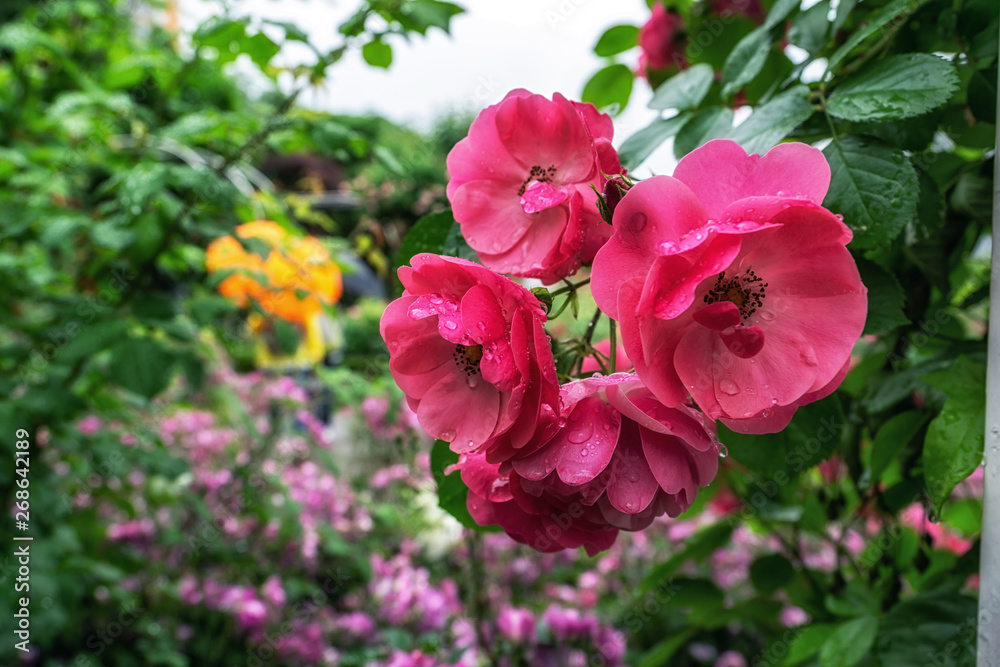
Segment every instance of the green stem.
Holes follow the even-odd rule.
[[[609,369],[612,374],[616,372],[617,331],[617,322],[613,319],[609,318],[609,325],[610,333],[609,337],[610,341],[609,364]]]

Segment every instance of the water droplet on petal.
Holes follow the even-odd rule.
[[[739,388],[737,384],[732,380],[727,378],[723,378],[719,383],[719,387],[725,394],[730,395],[735,395],[739,393]]]
[[[583,448],[579,453],[581,457],[585,457],[589,455],[589,451],[587,448]]]
[[[719,443],[718,446],[718,452],[719,458],[726,458],[728,455],[728,450],[725,444]]]
[[[445,327],[450,330],[454,330],[457,329],[457,324],[453,321],[448,319],[445,323]]]
[[[476,374],[467,376],[466,383],[469,388],[474,388],[478,385],[480,377],[478,373]]]
[[[440,435],[440,439],[446,441],[450,442],[454,439],[456,435],[455,431],[451,430],[444,430]]]

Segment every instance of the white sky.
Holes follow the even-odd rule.
[[[332,76],[323,88],[300,97],[301,104],[330,111],[361,114],[369,111],[421,129],[429,128],[435,117],[452,110],[477,110],[501,100],[508,90],[519,87],[549,96],[556,91],[577,100],[587,79],[604,64],[591,50],[605,28],[622,23],[641,25],[650,14],[644,0],[457,0],[468,12],[453,19],[451,37],[435,29],[425,39],[417,35],[409,42],[398,36],[390,40],[395,55],[389,71],[369,67],[355,50],[328,71]],[[335,27],[358,8],[356,0],[239,0],[230,3],[235,15],[294,22],[308,33],[318,48],[331,48],[340,42]],[[647,82],[637,78],[629,106],[615,121],[615,145],[653,120],[656,114],[645,107],[651,95]],[[219,9],[218,3],[201,0],[180,0],[182,28],[187,32]],[[652,155],[636,176],[671,172],[675,163],[669,143]],[[300,44],[290,43],[277,58],[281,65],[315,60]],[[632,68],[638,55],[637,49],[620,56]]]

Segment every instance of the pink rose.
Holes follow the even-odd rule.
[[[501,636],[515,643],[525,643],[534,639],[536,622],[534,616],[530,610],[522,608],[512,607],[504,605],[501,610],[496,623]]]
[[[584,546],[591,555],[611,546],[619,529],[633,531],[644,529],[659,515],[677,516],[691,505],[699,488],[711,482],[718,470],[718,448],[710,426],[701,413],[686,407],[668,408],[661,405],[633,374],[618,373],[610,376],[589,378],[563,385],[561,414],[568,416],[563,427],[541,447],[527,447],[528,454],[512,460],[506,475],[483,460],[466,456],[459,461],[463,481],[469,487],[468,508],[479,525],[498,524],[514,539],[544,552]]]
[[[538,278],[548,284],[575,273],[583,263],[590,261],[612,231],[600,218],[592,185],[603,189],[605,175],[622,172],[617,155],[611,144],[613,129],[611,118],[598,112],[592,105],[572,102],[556,92],[552,100],[520,89],[512,91],[498,104],[484,109],[470,127],[469,135],[455,146],[446,160],[451,179],[446,192],[466,240],[486,266],[499,272]]]
[[[389,304],[381,320],[381,332],[390,352],[390,370],[422,427],[432,436],[451,443],[453,450],[460,453],[474,451],[488,444],[489,454],[507,458],[520,451],[538,432],[550,432],[555,425],[558,402],[558,384],[549,341],[542,327],[547,318],[536,298],[527,289],[475,263],[455,258],[420,253],[411,259],[412,267],[400,267],[399,277],[405,289],[403,296]]]
[[[847,372],[852,348],[861,335],[867,312],[867,291],[846,245],[853,236],[841,220],[820,206],[829,185],[830,169],[820,150],[799,143],[781,144],[763,156],[746,154],[734,141],[714,140],[683,158],[672,176],[657,176],[639,183],[624,196],[614,215],[615,234],[595,258],[591,288],[599,308],[621,323],[622,340],[638,375],[664,405],[680,405],[690,394],[706,415],[744,433],[767,433],[782,430],[798,407],[832,393]]]
[[[659,1],[653,6],[650,18],[640,29],[638,40],[642,53],[640,60],[640,71],[668,69],[673,66],[683,69],[687,64],[684,54],[684,49],[677,35],[683,28],[683,18],[675,12],[667,10]]]

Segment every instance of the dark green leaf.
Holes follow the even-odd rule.
[[[362,54],[365,61],[372,66],[383,68],[388,68],[391,64],[393,55],[391,46],[380,39],[376,38],[362,47]]]
[[[698,63],[685,70],[673,75],[657,88],[649,104],[649,108],[658,110],[667,109],[687,110],[697,108],[705,98],[714,80],[714,71],[710,65],[703,63]]]
[[[171,320],[176,313],[176,301],[172,295],[161,292],[147,292],[138,294],[132,301],[131,308],[133,315],[142,320]]]
[[[433,446],[431,454],[431,470],[437,486],[440,507],[449,513],[465,526],[480,531],[484,530],[474,520],[468,511],[467,505],[468,489],[461,480],[460,476],[457,471],[448,475],[444,472],[446,468],[458,462],[458,455],[451,451],[447,442],[440,440],[436,440]]]
[[[790,13],[801,6],[801,0],[776,0],[769,11],[763,25],[764,30],[768,30],[784,22]]]
[[[894,56],[877,62],[838,87],[828,100],[827,109],[832,115],[852,121],[895,120],[922,114],[945,103],[957,88],[959,81],[954,67],[951,63],[931,54],[907,54]]]
[[[408,265],[415,254],[430,253],[458,257],[472,261],[478,261],[478,257],[465,241],[461,234],[460,227],[449,210],[424,216],[408,232],[396,256],[396,266]]]
[[[631,25],[618,25],[612,27],[605,31],[598,41],[594,48],[594,52],[601,57],[609,57],[625,51],[629,49],[637,46],[639,29],[635,26]]]
[[[836,630],[836,626],[828,624],[814,624],[795,630],[796,634],[789,647],[785,661],[781,663],[782,667],[794,667],[819,653],[822,646]]]
[[[412,28],[421,34],[426,34],[427,29],[434,27],[450,34],[450,22],[453,17],[464,12],[463,8],[455,4],[438,0],[415,0],[404,4],[400,10],[412,24]]]
[[[627,138],[622,144],[619,150],[619,156],[622,166],[630,170],[635,169],[659,147],[665,141],[676,134],[690,117],[684,113],[665,119],[658,119],[646,127]]]
[[[111,321],[95,321],[80,326],[78,322],[71,328],[64,328],[63,334],[69,338],[59,353],[59,359],[66,363],[72,363],[82,358],[91,357],[99,352],[112,346],[121,341],[129,327],[126,321],[118,319]]]
[[[879,624],[877,617],[869,616],[848,621],[838,627],[822,646],[820,652],[820,664],[824,667],[854,667],[874,644],[878,631]]]
[[[813,56],[817,55],[825,46],[830,26],[828,16],[830,9],[830,0],[822,0],[797,16],[789,30],[788,37],[789,42],[803,49]]]
[[[862,281],[868,290],[868,312],[863,334],[888,333],[897,327],[910,323],[904,314],[905,294],[897,279],[875,263],[864,259],[858,259],[857,262]]]
[[[958,359],[950,370],[931,373],[922,376],[925,381],[943,391],[949,397],[941,412],[929,425],[925,439],[923,453],[924,475],[935,510],[939,516],[944,504],[954,487],[982,464],[985,426],[985,366],[963,356]]]
[[[665,639],[654,646],[642,656],[640,660],[636,663],[637,667],[659,667],[670,664],[670,659],[695,635],[695,630],[689,630],[678,632]]]
[[[600,70],[586,83],[582,95],[582,101],[592,103],[599,109],[617,106],[615,113],[625,108],[631,94],[634,77],[633,72],[624,64],[614,64]]]
[[[298,348],[301,342],[301,335],[298,329],[292,324],[280,318],[275,318],[273,321],[274,331],[278,349],[282,355],[293,355]]]
[[[974,667],[976,662],[977,624],[977,602],[973,598],[949,592],[920,594],[895,606],[883,619],[875,650],[883,665],[934,665],[938,667]]]
[[[758,557],[750,566],[750,579],[755,589],[763,596],[769,596],[787,584],[794,575],[794,569],[790,561],[781,554],[774,553]]]
[[[834,70],[850,53],[869,37],[883,30],[890,21],[894,23],[911,15],[930,0],[894,0],[887,5],[874,13],[864,25],[852,33],[842,46],[830,57],[827,66],[828,71]],[[842,16],[838,7],[838,15],[837,19],[840,24],[834,26],[835,31],[846,21],[847,15]],[[849,12],[855,3],[852,2],[844,8]]]
[[[807,100],[808,89],[803,86],[797,86],[773,98],[762,106],[755,108],[753,114],[730,133],[729,137],[739,143],[749,153],[763,154],[778,143],[813,115],[813,107]]]
[[[723,425],[719,425],[719,436],[734,459],[762,477],[766,483],[780,487],[803,471],[824,461],[837,449],[845,421],[844,415],[836,396],[830,396],[821,400],[799,408],[788,427],[778,433],[762,435],[735,433]],[[773,497],[778,493],[776,487],[773,493],[767,494]]]
[[[720,138],[728,134],[731,128],[734,114],[732,110],[727,107],[718,106],[709,107],[695,113],[693,117],[681,128],[674,140],[674,154],[679,159],[712,139]]]
[[[146,398],[151,398],[166,388],[170,381],[172,373],[173,358],[170,352],[161,343],[151,338],[130,338],[115,348],[110,368],[111,379],[121,387]]]
[[[927,414],[919,411],[907,411],[893,417],[880,427],[876,436],[871,451],[869,480],[874,484],[881,479],[882,474],[904,449],[925,424],[927,420]]]
[[[845,137],[834,141],[823,150],[831,166],[831,185],[823,206],[842,215],[846,224],[854,231],[853,247],[870,248],[885,244],[894,239],[915,214],[919,193],[916,171],[903,152],[855,137]]]
[[[744,37],[729,54],[723,67],[721,80],[723,97],[729,97],[745,86],[759,74],[765,63],[771,47],[771,39],[767,30],[763,26]]]

